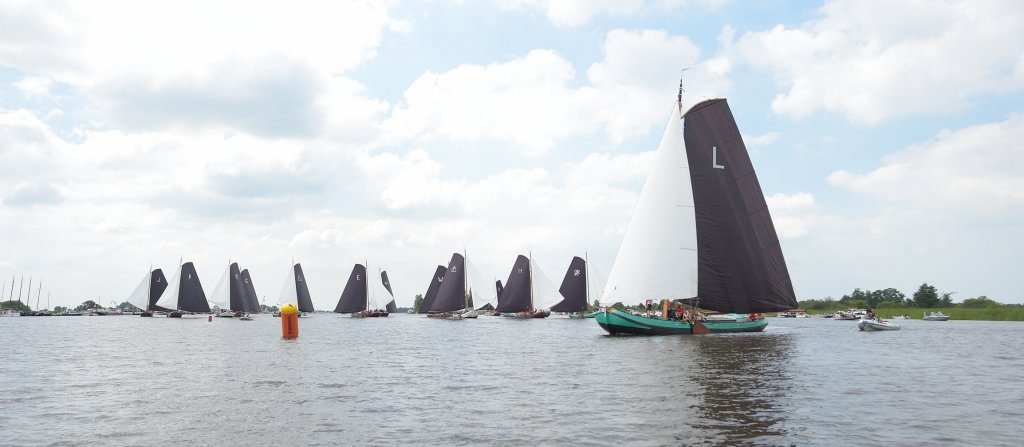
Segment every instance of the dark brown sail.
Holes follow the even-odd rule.
[[[241,271],[241,276],[244,287],[246,299],[245,298],[246,306],[245,312],[260,313],[261,309],[257,295],[254,289],[254,285],[249,272],[246,268]]]
[[[587,310],[588,303],[587,288],[587,277],[586,264],[584,260],[577,256],[572,259],[561,285],[559,289],[560,294],[563,296],[563,300],[551,307],[551,312],[582,312]]]
[[[158,268],[152,271],[150,278],[149,301],[149,305],[147,310],[154,311],[166,311],[170,310],[156,305],[156,303],[168,285],[167,280],[161,269]]]
[[[445,274],[444,279],[439,288],[434,302],[428,312],[449,312],[462,309],[466,306],[465,267],[464,257],[458,253],[453,253],[451,260]]]
[[[178,293],[178,310],[191,312],[210,313],[210,308],[206,296],[202,288],[201,283],[192,262],[187,262],[182,265],[181,275]]]
[[[775,229],[759,183],[737,126],[725,98],[702,101],[689,109],[684,117],[684,136],[695,208],[698,251],[698,295],[701,308],[724,312],[744,313],[777,311],[797,307],[795,295]]]
[[[309,313],[314,312],[314,308],[303,271],[300,264],[294,264],[294,275],[298,308],[300,312]]]
[[[334,312],[339,313],[352,313],[366,310],[367,298],[366,269],[362,264],[355,264],[349,278],[336,307]]]
[[[530,310],[532,305],[530,263],[529,258],[520,254],[516,260],[499,298],[496,310],[500,312],[521,312]]]
[[[247,298],[244,285],[239,268],[237,263],[231,263],[229,267],[229,307],[231,311],[244,312],[247,310]]]
[[[421,302],[418,313],[428,313],[436,298],[438,290],[443,281],[445,274],[447,270],[445,266],[442,265],[438,265],[433,276],[426,292]]]
[[[381,277],[382,283],[386,289],[390,296],[390,301],[387,302],[386,307],[387,312],[392,313],[397,312],[397,306],[395,302],[394,296],[388,276],[386,271],[381,271]]]

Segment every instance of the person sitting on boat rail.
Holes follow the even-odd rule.
[[[868,309],[867,313],[866,314],[866,318],[870,320],[875,320],[881,323],[883,322],[882,318],[877,315],[873,310],[874,309]]]

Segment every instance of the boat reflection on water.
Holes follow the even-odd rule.
[[[695,420],[681,421],[687,427],[675,436],[685,444],[709,444],[740,445],[745,443],[758,444],[784,444],[787,437],[785,399],[795,389],[790,354],[795,347],[795,338],[790,334],[758,333],[692,337],[696,350],[696,362],[691,366],[693,393],[697,400],[694,410]]]

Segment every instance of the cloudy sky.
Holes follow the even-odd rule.
[[[799,299],[841,296],[854,288],[898,288],[909,295],[924,281],[960,299],[983,295],[1005,302],[1024,302],[1018,279],[1024,267],[1024,8],[1020,1],[905,2],[901,1],[739,2],[724,0],[503,0],[359,2],[70,2],[1,0],[0,19],[0,279],[9,295],[12,274],[40,279],[52,305],[74,305],[86,299],[122,300],[152,264],[173,273],[180,257],[194,262],[209,293],[230,258],[251,269],[258,294],[276,302],[292,258],[303,263],[317,307],[333,307],[354,262],[387,268],[403,306],[424,290],[436,265],[463,248],[486,278],[505,278],[517,254],[530,251],[553,279],[561,276],[571,256],[586,254],[607,274],[674,100],[680,69],[688,66],[686,102],[726,96],[739,123],[770,206]]]

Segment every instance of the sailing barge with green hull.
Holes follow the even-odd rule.
[[[686,321],[635,315],[612,309],[601,310],[595,317],[599,325],[611,334],[664,335],[763,331],[768,323],[760,313],[797,308],[797,301],[775,229],[754,169],[726,99],[713,99],[700,102],[683,114],[680,93],[614,263],[601,301],[605,303],[621,302],[628,304],[652,300],[693,301],[702,309],[737,315],[726,317]]]

